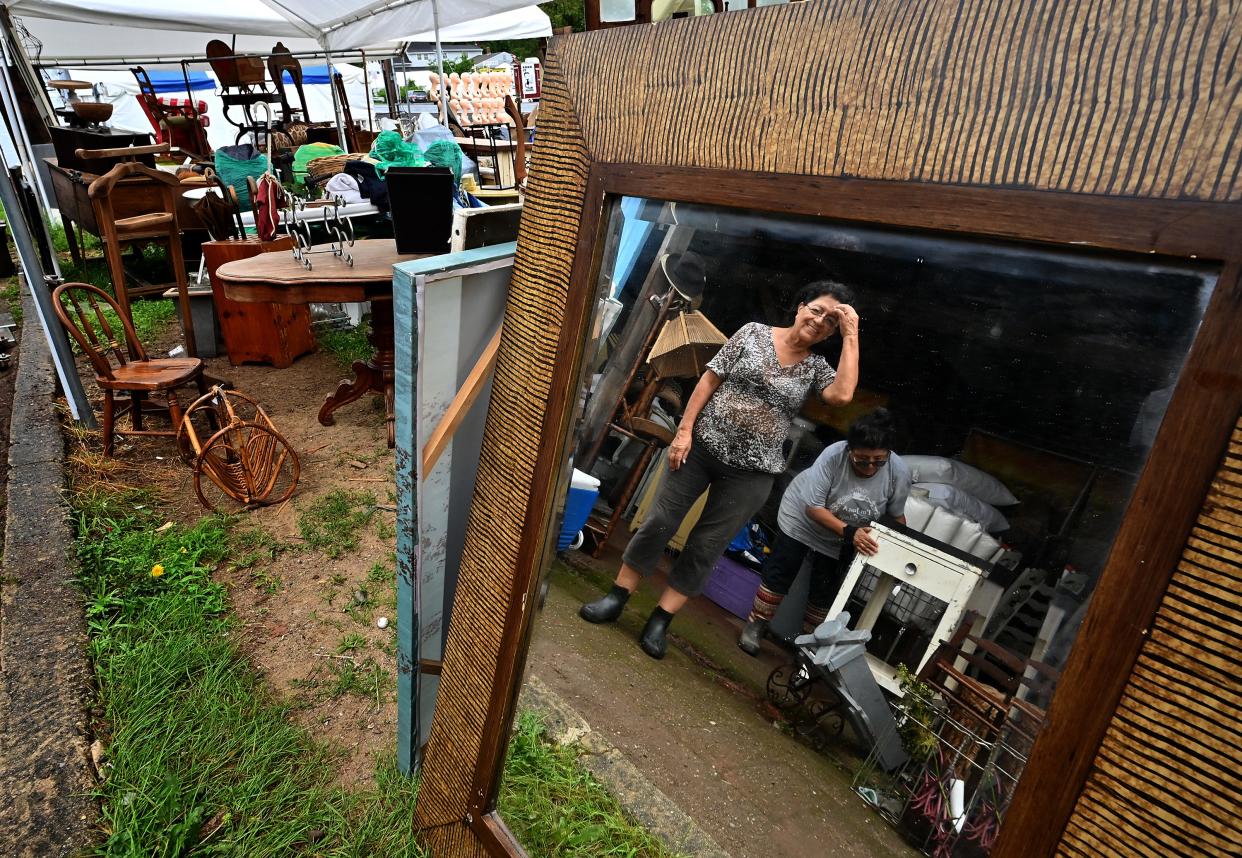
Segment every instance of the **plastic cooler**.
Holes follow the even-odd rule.
[[[563,551],[569,547],[585,524],[594,505],[599,492],[600,480],[578,469],[574,469],[566,502],[562,524],[557,543],[557,551]]]
[[[703,590],[703,595],[734,615],[744,619],[748,616],[761,581],[761,576],[741,563],[727,556],[722,556],[716,565]]]

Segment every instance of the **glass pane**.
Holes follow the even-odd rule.
[[[600,20],[604,22],[621,22],[635,20],[635,0],[599,0]]]
[[[565,449],[557,526],[548,536],[548,574],[528,662],[528,682],[558,695],[730,854],[800,855],[808,844],[872,854],[902,854],[901,837],[889,827],[863,824],[870,812],[841,777],[926,849],[966,855],[963,831],[983,831],[1012,794],[1215,283],[1215,269],[1190,263],[625,197],[611,202],[590,342],[584,345],[582,406]],[[818,642],[797,637],[843,609],[862,640],[852,653],[888,719],[913,714],[888,747],[843,702],[844,673],[816,663]],[[962,783],[962,826],[920,823],[920,789],[951,790]],[[844,303],[858,313],[858,385],[848,404],[832,404],[831,366],[846,386],[852,354],[839,333],[853,324]],[[857,556],[840,538],[843,527],[869,528],[879,553]],[[662,660],[652,660],[662,620],[656,601],[672,612]],[[794,794],[813,805],[849,810],[789,814]],[[686,425],[690,457],[674,474],[669,458],[683,453]],[[926,688],[902,680],[923,667]]]

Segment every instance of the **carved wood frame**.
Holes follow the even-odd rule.
[[[1005,821],[995,855],[1010,858],[1053,854],[1242,406],[1242,338],[1231,334],[1242,326],[1242,197],[1234,187],[1214,187],[1219,202],[1123,195],[1128,176],[1094,169],[1076,185],[1048,181],[1046,190],[1019,189],[1003,169],[987,184],[973,161],[957,175],[932,162],[897,182],[886,161],[871,180],[814,174],[830,168],[786,163],[765,148],[785,139],[770,127],[731,151],[735,169],[719,169],[713,149],[687,155],[674,141],[642,163],[621,158],[626,133],[641,137],[658,118],[645,111],[641,79],[630,97],[615,93],[601,119],[602,105],[580,106],[599,96],[604,84],[583,74],[583,58],[672,49],[660,42],[712,37],[744,40],[792,18],[802,34],[832,27],[834,11],[819,3],[756,10],[741,24],[731,14],[556,39],[546,63],[541,121],[477,482],[431,735],[421,779],[415,825],[436,855],[521,855],[523,851],[495,812],[495,801],[531,631],[534,601],[555,499],[565,480],[554,480],[565,458],[565,439],[580,377],[582,347],[597,286],[606,206],[613,196],[632,195],[984,237],[1218,261],[1220,277],[1146,465],[1140,476],[1048,718]],[[1082,154],[1106,167],[1124,155],[1106,147]],[[1180,166],[1168,167],[1169,197],[1180,194]],[[999,161],[1009,143],[999,137],[982,157]],[[594,73],[606,79],[615,68],[602,61]],[[894,124],[889,136],[913,133]]]

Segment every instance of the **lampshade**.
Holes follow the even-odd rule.
[[[707,364],[728,339],[699,311],[681,313],[665,322],[649,354],[648,362],[662,377],[697,377],[702,374]]]

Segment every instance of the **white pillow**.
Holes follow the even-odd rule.
[[[926,526],[924,532],[927,536],[945,543],[950,543],[956,534],[962,522],[962,518],[947,508],[940,506],[935,509]]]
[[[954,547],[965,552],[970,553],[983,534],[982,525],[973,520],[963,520],[957,532],[950,543]]]
[[[910,467],[913,483],[936,483],[953,485],[973,495],[984,502],[998,506],[1018,504],[1018,500],[999,480],[983,471],[959,461],[936,456],[904,455],[900,458]]]
[[[907,527],[917,531],[923,531],[930,518],[934,508],[924,497],[918,497],[912,494],[907,499],[904,511]]]
[[[1009,524],[1005,517],[995,508],[969,493],[952,485],[937,483],[921,483],[916,486],[928,491],[927,501],[933,505],[950,509],[965,517],[980,522],[988,532],[995,532],[1007,529]]]
[[[984,532],[969,553],[986,561],[991,561],[993,557],[1001,548],[1001,543],[997,539]]]

